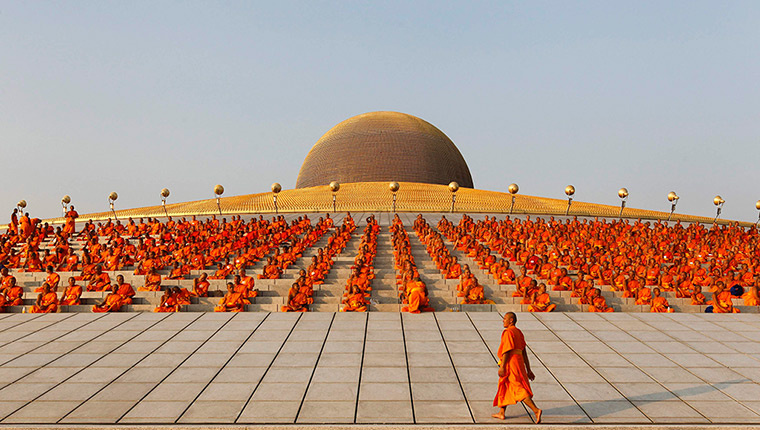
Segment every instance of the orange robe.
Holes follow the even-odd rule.
[[[591,305],[589,305],[588,312],[614,312],[614,308],[607,306],[605,297],[600,296],[594,298]]]
[[[660,313],[668,313],[673,312],[673,309],[669,307],[669,303],[667,301],[664,297],[660,296],[661,297],[656,297],[652,298],[651,303],[651,312]]]
[[[556,305],[551,303],[549,294],[544,293],[537,296],[534,302],[530,304],[528,308],[529,312],[549,312],[553,311],[556,307]]]
[[[132,303],[132,298],[135,294],[135,292],[131,285],[132,284],[124,283],[119,286],[116,293],[122,297],[122,305],[127,305]]]
[[[53,292],[48,293],[44,294],[40,302],[40,307],[36,304],[31,307],[29,311],[31,313],[55,313],[58,308],[58,301],[57,294]]]
[[[82,287],[78,285],[72,286],[67,286],[63,293],[62,298],[60,304],[70,306],[76,305],[80,305],[81,301]]]
[[[244,310],[244,305],[242,297],[240,293],[235,292],[231,293],[227,293],[220,301],[219,305],[215,307],[214,312],[240,312]]]
[[[503,331],[498,352],[499,360],[507,352],[506,372],[505,376],[499,378],[497,393],[493,402],[493,406],[498,407],[504,407],[524,400],[533,396],[522,352],[526,349],[526,344],[522,333],[516,326],[511,326]]]
[[[97,305],[93,305],[92,312],[99,313],[110,312],[114,312],[119,311],[122,305],[122,298],[119,294],[109,293],[104,304],[101,306]]]

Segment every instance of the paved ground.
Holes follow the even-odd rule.
[[[3,424],[86,423],[152,424],[305,423],[489,423],[496,380],[495,354],[501,330],[499,313],[444,313],[413,315],[393,313],[339,314],[242,313],[238,314],[184,313],[165,315],[148,313],[106,314],[0,315],[0,416]],[[519,316],[518,326],[526,333],[537,378],[533,386],[537,403],[544,408],[547,423],[760,423],[760,315],[557,313]],[[509,423],[532,423],[523,406],[508,407]]]

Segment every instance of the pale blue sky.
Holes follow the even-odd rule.
[[[630,190],[630,207],[668,211],[667,192],[675,189],[681,197],[678,212],[714,216],[713,196],[720,193],[727,202],[722,214],[727,218],[755,221],[760,152],[760,2],[647,1],[549,2],[276,2],[0,1],[0,182],[0,221],[22,197],[35,217],[58,216],[61,195],[70,194],[80,213],[106,210],[108,192],[119,192],[118,209],[158,204],[161,187],[171,188],[170,203],[213,197],[212,185],[222,183],[228,195],[264,192],[275,180],[292,189],[304,156],[321,135],[343,119],[368,111],[394,110],[416,115],[436,125],[454,141],[470,166],[476,189],[501,190],[516,181],[524,194],[562,198],[565,185],[575,184],[578,200],[618,205],[617,190],[624,185]]]

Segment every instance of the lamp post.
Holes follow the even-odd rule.
[[[451,208],[450,212],[453,213],[455,208],[456,193],[459,189],[459,185],[457,182],[453,181],[447,186],[452,194],[452,199]]]
[[[569,215],[569,212],[571,204],[573,199],[572,196],[574,195],[575,191],[575,187],[572,185],[568,185],[565,189],[565,193],[568,197],[568,203],[565,216]]]
[[[333,208],[333,212],[337,212],[336,207],[336,195],[340,188],[340,184],[336,181],[332,181],[329,185],[329,189],[332,193]]]
[[[118,195],[115,191],[110,193],[108,198],[109,202],[110,210],[111,210],[114,217],[114,219],[118,220],[118,219],[115,213],[114,202],[118,199]]]
[[[61,200],[63,215],[65,218],[67,211],[67,206],[71,201],[71,199],[69,195],[64,195]]]
[[[221,218],[222,214],[220,203],[221,196],[224,192],[224,188],[222,185],[218,184],[214,187],[214,192],[216,199],[216,201],[219,212]]]
[[[511,195],[512,195],[511,200],[510,212],[508,213],[512,214],[515,203],[516,198],[516,194],[519,192],[519,188],[518,184],[514,183],[513,183],[509,185],[508,190]]]
[[[667,220],[670,221],[673,214],[676,208],[677,203],[680,198],[676,193],[675,191],[671,191],[667,196],[668,201],[671,202],[671,210]]]
[[[278,214],[278,210],[277,197],[278,193],[282,190],[281,184],[274,182],[271,186],[271,190],[273,194],[273,202],[275,210],[275,213]]]
[[[395,215],[396,211],[396,201],[397,197],[396,194],[399,190],[400,186],[398,182],[390,182],[389,185],[389,189],[392,193],[393,198],[392,199],[392,211]]]
[[[720,216],[722,209],[722,207],[725,202],[725,201],[720,195],[716,195],[718,196],[715,196],[713,202],[714,204],[717,208],[716,216],[714,220],[714,224]]]
[[[17,204],[17,208],[18,208],[20,213],[23,214],[24,210],[27,206],[27,202],[26,201],[22,199]]]
[[[625,208],[627,199],[629,194],[627,188],[622,188],[618,190],[618,195],[621,200],[621,207],[619,215],[619,217],[622,221],[622,216],[624,208]]]
[[[758,220],[755,225],[757,226],[760,222],[760,201],[759,199],[756,203],[756,209],[759,211]]]
[[[161,203],[166,216],[168,217],[168,212],[166,208],[166,200],[170,194],[170,190],[167,188],[165,188],[161,190],[161,198],[162,202]]]

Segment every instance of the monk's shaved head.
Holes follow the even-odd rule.
[[[517,317],[515,313],[513,312],[508,312],[505,314],[505,318],[511,319],[513,323],[516,323],[517,321]]]

